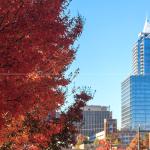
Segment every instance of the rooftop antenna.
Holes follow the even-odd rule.
[[[149,22],[149,13],[147,11],[145,17],[146,15],[146,21]]]
[[[146,15],[146,18],[143,30],[143,33],[150,33],[150,23],[148,15]]]

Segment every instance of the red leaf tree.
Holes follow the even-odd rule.
[[[31,149],[36,148],[40,149],[49,147],[58,149],[58,147],[64,147],[73,142],[73,135],[76,131],[73,123],[80,120],[82,117],[82,111],[81,107],[85,106],[85,103],[92,97],[87,95],[85,91],[83,91],[79,94],[75,94],[75,103],[67,109],[69,110],[62,113],[59,119],[54,117],[53,115],[64,103],[66,99],[66,93],[63,89],[71,82],[71,78],[66,78],[65,73],[69,66],[75,58],[76,50],[73,45],[75,41],[81,34],[83,25],[82,20],[80,16],[70,18],[67,12],[67,7],[69,3],[69,0],[5,0],[0,0],[0,142],[1,147],[6,147],[4,146],[12,147],[16,149],[22,149],[25,147],[29,147],[26,149]],[[49,113],[51,114],[51,119],[46,119]]]

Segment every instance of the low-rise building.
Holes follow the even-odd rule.
[[[104,129],[106,136],[113,133],[117,133],[117,119],[107,118],[108,119],[104,119]]]

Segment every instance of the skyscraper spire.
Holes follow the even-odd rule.
[[[145,22],[145,23],[143,31],[143,33],[150,33],[150,22],[147,16]]]

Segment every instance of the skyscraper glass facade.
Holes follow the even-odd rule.
[[[130,126],[131,120],[130,121],[131,115],[130,117],[131,113],[131,105],[130,90],[131,92],[130,87],[130,77],[128,78],[122,83],[121,90],[122,91],[121,96],[122,96],[121,99],[122,99],[121,104],[121,109],[122,113],[121,111],[122,117],[122,128],[125,128]]]
[[[150,129],[150,76],[148,75],[140,75],[136,76],[131,76],[125,80],[122,84],[122,128],[128,128],[137,129],[139,125],[144,129]]]
[[[133,48],[133,74],[136,75],[150,75],[150,33],[140,33],[138,42],[136,43],[135,44]]]
[[[139,38],[137,42],[135,44],[133,48],[133,74],[124,81],[122,82],[121,91],[122,91],[121,96],[121,102],[122,124],[122,128],[126,128],[137,129],[139,125],[144,129],[150,129],[150,24],[147,19],[146,21],[143,32],[139,34]]]

